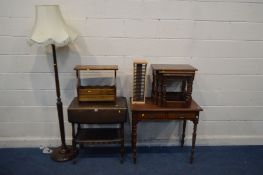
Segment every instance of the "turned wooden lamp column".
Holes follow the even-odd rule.
[[[65,140],[64,120],[63,115],[63,106],[60,95],[60,86],[59,82],[58,69],[56,55],[56,46],[61,47],[67,45],[71,42],[76,39],[77,35],[74,31],[67,26],[63,18],[58,5],[40,5],[36,7],[36,16],[33,31],[30,37],[30,42],[40,44],[44,46],[51,46],[52,48],[54,67],[54,72],[56,88],[57,102],[57,108],[59,124],[61,141],[61,146],[57,147],[52,150],[51,158],[56,161],[62,162],[73,159],[75,157],[75,153],[71,146],[66,145]]]

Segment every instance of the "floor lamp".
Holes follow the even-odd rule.
[[[36,15],[35,22],[32,33],[30,37],[30,42],[39,44],[45,46],[51,46],[53,54],[54,68],[55,81],[56,87],[57,103],[57,108],[59,124],[61,140],[61,146],[53,149],[51,156],[52,159],[56,161],[61,162],[73,159],[75,157],[75,153],[71,146],[66,145],[65,140],[65,134],[63,114],[63,105],[61,101],[60,94],[60,89],[58,72],[56,54],[56,46],[61,47],[67,45],[72,41],[76,39],[77,35],[74,31],[69,28],[64,21],[58,5],[36,5]]]

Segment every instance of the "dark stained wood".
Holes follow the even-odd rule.
[[[181,146],[183,146],[184,142],[186,123],[187,120],[194,122],[194,126],[192,140],[192,147],[190,159],[190,163],[192,163],[194,158],[195,145],[196,137],[197,125],[199,118],[199,112],[203,110],[192,98],[190,102],[191,103],[185,103],[177,104],[172,107],[165,107],[159,106],[155,104],[154,103],[151,98],[146,98],[146,103],[144,104],[130,104],[130,108],[132,113],[132,131],[131,135],[132,141],[131,139],[132,151],[133,155],[132,155],[134,163],[136,163],[137,159],[136,143],[137,141],[137,126],[138,122],[152,121],[161,120],[159,121],[168,120],[179,120],[183,121],[183,129],[181,142]]]
[[[183,123],[183,129],[181,141],[181,147],[185,146],[184,145],[185,132],[186,126],[186,122],[188,121],[184,120]]]
[[[76,156],[76,152],[74,150],[71,146],[66,145],[65,140],[64,118],[63,115],[63,106],[60,95],[61,95],[60,90],[60,86],[59,79],[57,62],[55,45],[53,44],[51,44],[53,56],[53,63],[55,79],[56,90],[57,100],[57,104],[56,102],[58,117],[60,132],[61,144],[62,145],[58,147],[53,149],[52,150],[51,158],[56,161],[61,162],[67,161],[72,159]]]
[[[76,143],[81,144],[83,143],[88,144],[105,144],[120,143],[122,139],[120,129],[112,128],[86,128],[84,129],[79,129],[79,130],[76,136]]]
[[[194,157],[195,147],[196,137],[196,133],[197,129],[198,119],[194,120],[193,119],[193,124],[194,124],[193,128],[192,141],[192,147],[191,152],[190,163],[193,163]]]
[[[124,154],[124,124],[127,118],[128,112],[127,101],[125,97],[119,97],[116,99],[116,103],[91,102],[81,103],[79,102],[76,96],[72,101],[68,108],[68,121],[72,123],[72,144],[74,149],[76,149],[76,144],[82,145],[83,144],[120,144],[121,163],[123,162]],[[81,124],[118,124],[120,127],[112,128],[84,128]]]
[[[133,104],[131,105],[131,109],[133,112],[142,111],[154,111],[152,112],[159,111],[171,111],[175,112],[188,111],[202,111],[203,109],[193,100],[191,100],[191,102],[187,104],[188,103],[178,103],[177,105],[173,106],[164,107],[156,105],[150,97],[147,97],[146,99],[146,103],[142,105],[143,104]]]
[[[197,71],[197,69],[190,65],[186,64],[153,64],[152,67],[153,82],[152,83],[152,97],[154,101],[154,103],[160,106],[175,105],[179,102],[183,101],[188,104],[191,100],[193,82],[195,74],[195,71]],[[167,89],[169,83],[175,82],[178,81],[182,81],[181,92],[168,92]]]
[[[93,102],[80,103],[77,98],[76,96],[72,101],[68,108],[68,121],[73,123],[92,124],[107,124],[122,123],[126,121],[127,111],[127,102],[125,97],[118,97],[116,101],[116,104],[113,103]]]

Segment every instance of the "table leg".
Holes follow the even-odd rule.
[[[193,127],[192,143],[191,155],[190,160],[191,165],[193,162],[195,149],[196,135],[197,126],[198,122],[198,119],[197,119],[193,121],[194,126]]]
[[[181,147],[185,146],[184,145],[185,134],[186,124],[187,120],[183,120],[183,129],[181,141]]]
[[[156,104],[156,84],[155,80],[156,82],[155,78],[156,79],[154,75],[154,70],[152,70],[153,79],[152,82],[152,88],[151,95],[153,99],[153,103]]]
[[[75,123],[72,123],[72,147],[74,154],[74,156],[75,158],[78,153],[78,151],[76,147],[76,136],[75,127]],[[76,160],[75,161],[74,159],[73,164],[76,164]]]
[[[194,77],[190,77],[187,79],[187,83],[186,96],[186,100],[189,104],[191,102],[192,98],[191,94],[192,96],[192,89]]]
[[[166,106],[167,104],[167,98],[166,93],[167,81],[165,77],[162,78],[162,82],[161,89],[162,87],[161,94],[162,92],[161,106]]]
[[[75,127],[75,123],[72,123],[72,146],[74,151],[76,151],[76,145],[75,138],[76,140]]]
[[[132,147],[133,161],[135,165],[136,163],[136,150],[137,134],[137,122],[135,118],[136,116],[133,115],[132,118],[132,130],[131,143]]]
[[[124,159],[124,123],[121,123],[121,129],[120,127],[121,137],[121,163],[123,163]]]
[[[158,96],[157,105],[162,106],[162,102],[163,98],[162,100],[163,96],[163,91],[162,93],[163,88],[162,83],[157,84],[158,88],[157,86],[158,90]]]
[[[77,125],[77,134],[79,132],[81,128],[81,124],[79,122]],[[83,143],[78,143],[78,145],[80,149],[84,148],[84,147]]]

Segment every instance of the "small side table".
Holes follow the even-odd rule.
[[[139,122],[154,121],[180,120],[183,121],[183,128],[181,142],[181,146],[183,147],[184,146],[184,142],[186,125],[187,120],[192,121],[193,123],[192,146],[190,158],[190,163],[192,163],[194,159],[195,146],[196,138],[197,125],[199,120],[199,112],[203,110],[192,98],[189,104],[178,104],[173,107],[162,107],[154,104],[151,98],[146,98],[146,103],[144,104],[131,104],[130,109],[131,107],[132,117],[132,129],[131,140],[133,159],[134,163],[136,163],[137,157],[136,145],[137,141],[137,125]]]
[[[121,163],[123,163],[124,151],[124,124],[127,118],[127,102],[125,97],[120,97],[116,98],[116,103],[100,102],[84,103],[80,103],[76,96],[71,103],[68,108],[68,121],[72,123],[72,141],[73,149],[77,150],[76,149],[76,144],[120,144]],[[115,128],[83,128],[80,124],[119,124],[119,127]]]

